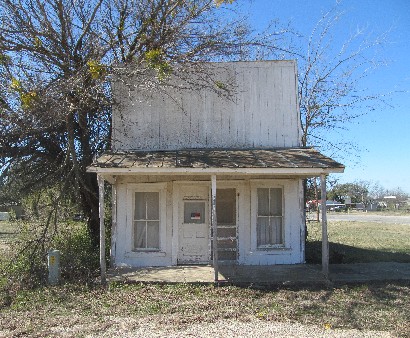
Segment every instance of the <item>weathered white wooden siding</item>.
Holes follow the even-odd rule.
[[[210,177],[205,176],[201,177],[181,176],[177,182],[173,176],[129,176],[118,177],[117,185],[117,226],[113,235],[116,239],[113,251],[116,266],[126,265],[131,266],[163,266],[176,265],[179,247],[178,242],[179,221],[178,208],[180,196],[179,187],[184,185],[195,186],[210,186]],[[305,226],[303,212],[303,206],[299,198],[302,187],[302,179],[251,179],[244,177],[233,180],[217,180],[217,188],[235,188],[237,193],[238,259],[238,264],[251,265],[295,264],[304,262],[304,230]],[[165,182],[166,198],[166,204],[164,208],[165,224],[162,230],[163,246],[161,252],[136,252],[132,250],[132,221],[130,212],[133,208],[130,192],[139,184],[146,185],[150,183],[156,185],[161,182]],[[261,250],[257,250],[252,240],[255,235],[256,220],[252,216],[252,194],[259,185],[277,185],[283,187],[284,197],[284,247]]]
[[[243,195],[242,204],[245,209],[242,216],[246,221],[241,223],[239,228],[240,252],[238,263],[245,265],[263,265],[304,263],[304,226],[304,217],[301,211],[299,203],[299,195],[302,184],[302,180],[295,179],[283,180],[276,180],[263,179],[259,180],[250,180],[248,188],[244,190]],[[283,202],[284,212],[283,216],[284,226],[284,246],[280,248],[261,250],[256,249],[256,205],[253,205],[257,198],[252,198],[252,194],[256,194],[256,188],[264,186],[278,186],[283,188]]]
[[[128,87],[117,81],[113,83],[114,95],[120,103],[114,108],[113,121],[113,150],[171,150],[187,148],[224,148],[295,147],[300,145],[300,122],[297,101],[296,61],[259,61],[257,62],[238,62],[224,63],[215,68],[219,82],[232,84],[232,95],[228,98],[219,96],[209,89],[199,91],[187,90],[165,89],[161,92],[144,91],[140,89],[129,91]]]
[[[157,252],[141,252],[133,251],[133,227],[132,210],[134,209],[132,195],[135,189],[135,184],[124,183],[120,181],[116,184],[117,190],[117,222],[115,232],[111,235],[116,238],[112,251],[114,256],[114,265],[118,267],[123,266],[168,266],[172,264],[171,247],[172,237],[172,182],[165,183],[165,204],[160,212],[164,222],[161,228],[160,240],[161,244],[161,250]],[[133,182],[129,179],[125,182]]]

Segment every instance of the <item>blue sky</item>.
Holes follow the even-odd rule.
[[[335,43],[342,43],[348,38],[350,33],[359,28],[365,28],[369,34],[376,35],[389,31],[388,41],[381,53],[389,61],[387,66],[380,68],[364,81],[362,85],[372,91],[384,94],[392,93],[388,99],[388,105],[382,105],[348,126],[348,130],[343,132],[342,137],[355,142],[360,149],[359,165],[356,158],[344,158],[343,162],[346,166],[345,174],[337,175],[341,182],[351,182],[357,180],[369,180],[380,183],[384,188],[391,189],[399,187],[410,194],[410,0],[393,0],[389,1],[375,0],[345,0],[339,2],[339,9],[346,12],[335,33]],[[272,19],[278,19],[284,23],[291,21],[293,27],[303,35],[309,36],[312,29],[323,13],[329,10],[336,5],[336,0],[254,0],[247,3],[242,2],[244,12],[249,13],[252,25],[258,30],[263,29]],[[340,137],[329,133],[329,139]]]

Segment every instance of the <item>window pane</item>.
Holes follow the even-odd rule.
[[[148,221],[147,224],[147,248],[154,249],[159,249],[159,221]]]
[[[257,217],[257,246],[275,245],[279,244],[283,244],[282,223],[282,217]]]
[[[147,219],[150,220],[159,220],[159,193],[157,192],[145,192],[145,198],[147,205]]]
[[[267,188],[258,188],[257,190],[258,204],[258,215],[261,216],[268,216],[269,214],[269,189]]]
[[[271,233],[272,235],[270,244],[282,244],[282,218],[280,217],[271,217],[270,220],[270,227],[272,232]]]
[[[216,197],[216,201],[217,221],[218,225],[236,225],[236,190],[232,188],[227,189],[217,189]]]
[[[261,246],[270,244],[269,218],[267,217],[257,217],[257,246]]]
[[[202,224],[205,223],[205,202],[200,201],[202,202],[185,202],[184,205],[184,223],[198,224]]]
[[[271,188],[270,191],[270,216],[282,216],[282,189],[280,188]]]
[[[136,192],[135,195],[135,204],[134,219],[137,220],[146,219],[146,212],[145,193],[143,192]]]
[[[147,248],[146,247],[146,222],[144,221],[135,221],[134,224],[134,245],[135,249]]]
[[[159,220],[159,192],[135,192],[135,211],[134,216],[136,220],[143,220],[147,219],[152,220]]]

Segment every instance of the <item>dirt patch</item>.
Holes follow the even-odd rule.
[[[245,321],[228,319],[228,320],[221,319],[211,323],[207,322],[199,322],[183,327],[177,327],[167,322],[167,319],[162,316],[154,316],[141,319],[136,319],[132,317],[113,317],[107,318],[102,322],[96,319],[90,323],[70,325],[65,324],[57,326],[41,332],[46,336],[70,337],[81,336],[97,337],[104,331],[104,337],[116,337],[120,336],[133,337],[229,337],[330,337],[374,337],[383,338],[394,337],[388,332],[367,330],[349,329],[334,329],[329,325],[317,326],[319,325],[306,325],[293,322],[265,321],[254,318]],[[4,332],[7,334],[13,334],[13,332]]]

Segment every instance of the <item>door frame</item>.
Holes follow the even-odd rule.
[[[201,181],[193,180],[191,181],[181,181],[173,182],[173,211],[172,234],[172,265],[178,265],[179,241],[179,232],[181,219],[179,214],[180,210],[179,209],[181,201],[184,186],[199,186],[206,187],[210,190],[211,181]],[[209,221],[210,219],[210,197],[208,192],[208,197],[207,201],[208,205],[206,206],[207,214],[206,216]],[[210,227],[209,225],[208,234],[208,262],[210,255],[210,236],[209,238],[210,231]]]
[[[235,188],[237,195],[236,199],[237,211],[236,219],[237,237],[237,259],[236,263],[240,263],[243,259],[246,245],[246,235],[250,235],[250,230],[246,231],[245,226],[247,215],[249,216],[249,211],[243,203],[246,194],[249,194],[249,180],[243,179],[237,180],[217,180],[216,189],[231,188]],[[199,185],[208,187],[209,191],[208,211],[210,220],[211,204],[211,179],[209,176],[209,181],[201,181],[197,180],[187,181],[174,181],[172,191],[172,212],[173,216],[172,221],[172,249],[171,251],[172,265],[178,265],[179,237],[179,224],[180,220],[179,215],[179,208],[181,196],[181,192],[183,186],[187,186]],[[210,261],[211,255],[211,226],[209,226],[209,250],[208,255]],[[213,262],[209,261],[210,265]]]
[[[177,257],[178,264],[183,265],[205,265],[209,264],[209,260],[210,240],[209,236],[210,222],[209,195],[209,191],[208,187],[195,184],[194,186],[190,185],[181,187],[181,194],[178,202],[179,206],[178,212],[179,220],[178,224],[179,242]],[[202,214],[198,223],[190,220],[191,211],[193,212],[198,211]],[[199,206],[199,210],[195,206],[192,210],[193,203]]]
[[[236,190],[236,223],[237,245],[237,255],[235,263],[232,261],[233,264],[242,264],[245,251],[246,244],[248,240],[246,236],[250,236],[249,221],[249,210],[250,206],[244,203],[248,197],[250,189],[249,188],[249,179],[240,178],[242,179],[228,180],[217,180],[216,190],[221,189],[227,189],[232,188]]]

